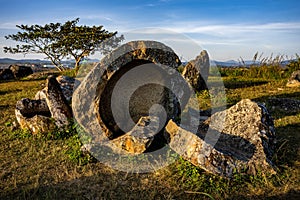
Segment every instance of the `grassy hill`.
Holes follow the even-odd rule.
[[[277,152],[273,159],[278,168],[278,174],[270,176],[263,176],[259,174],[252,176],[240,174],[231,179],[223,178],[211,175],[181,159],[167,167],[152,173],[138,174],[132,174],[117,171],[98,162],[94,162],[88,157],[81,154],[79,150],[80,143],[74,131],[70,128],[69,133],[59,133],[48,135],[33,136],[29,133],[19,130],[12,130],[15,119],[14,112],[16,101],[26,97],[33,98],[36,92],[44,87],[45,80],[24,80],[5,82],[0,82],[0,199],[300,199],[300,113],[293,110],[280,110],[274,105],[267,102],[270,97],[295,99],[300,100],[300,88],[289,88],[285,86],[287,79],[286,77],[271,78],[271,77],[254,78],[250,76],[245,76],[244,72],[226,72],[222,73],[226,90],[227,106],[233,105],[242,99],[248,98],[258,102],[265,102],[275,121],[277,140]],[[204,107],[209,105],[207,91],[198,94],[200,104]]]

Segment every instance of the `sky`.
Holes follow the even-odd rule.
[[[221,61],[236,60],[241,57],[245,60],[252,58],[257,51],[265,56],[274,55],[282,55],[293,56],[300,53],[300,0],[253,0],[249,1],[237,0],[149,0],[142,1],[138,0],[116,0],[103,1],[95,0],[24,0],[0,0],[0,57],[23,59],[23,54],[6,54],[2,51],[4,46],[12,46],[16,44],[12,41],[4,39],[5,35],[17,33],[16,25],[25,24],[29,25],[36,24],[42,25],[53,22],[63,22],[77,18],[81,18],[79,24],[84,25],[103,25],[107,31],[117,31],[125,36],[126,41],[144,39],[151,39],[161,41],[169,46],[181,57],[186,60],[192,59],[200,53],[201,49],[206,49],[212,59]],[[43,55],[28,55],[24,58],[44,58]],[[96,54],[92,58],[100,58],[100,55]]]

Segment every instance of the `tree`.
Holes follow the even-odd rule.
[[[74,58],[75,62],[75,69],[78,70],[81,62],[84,58],[98,51],[104,54],[106,54],[119,45],[124,38],[123,35],[117,37],[117,32],[109,32],[102,27],[104,26],[94,26],[90,27],[85,25],[78,26],[79,18],[74,20],[65,22],[64,24],[58,23],[51,23],[43,26],[39,25],[17,25],[17,27],[23,31],[15,34],[5,36],[6,39],[11,39],[20,42],[27,43],[23,45],[17,45],[14,47],[4,47],[4,53],[22,53],[25,55],[29,53],[42,53],[46,55],[46,58],[50,60],[60,71],[64,70],[62,63],[62,59],[67,58]]]

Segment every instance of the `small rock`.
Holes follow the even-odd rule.
[[[19,101],[18,101],[16,105],[15,114],[16,118],[22,129],[26,129],[30,130],[33,134],[49,132],[51,130],[56,127],[55,126],[54,121],[50,119],[51,114],[45,100],[31,100],[27,98],[24,98]]]
[[[41,90],[36,93],[35,98],[37,100],[47,99],[46,98],[46,88],[45,88]]]
[[[159,122],[159,118],[154,116],[150,117],[149,116],[147,117],[141,117],[140,119],[134,128],[129,132],[111,141],[116,145],[116,146],[125,150],[133,154],[139,154],[145,152],[150,145],[154,139],[154,136],[158,133],[160,124]]]
[[[298,71],[294,71],[288,81],[286,85],[288,87],[299,87],[300,85],[300,70],[296,70]]]
[[[32,71],[31,67],[24,66],[12,65],[8,68],[12,71],[12,72],[14,76],[15,79],[17,79],[25,77],[31,74],[33,74],[33,69]]]

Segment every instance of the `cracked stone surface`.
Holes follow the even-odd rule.
[[[265,173],[275,173],[274,166],[271,160],[274,152],[275,144],[275,133],[273,121],[267,110],[264,106],[251,101],[252,100],[245,99],[228,109],[214,114],[202,124],[197,134],[194,134],[180,127],[170,119],[165,129],[171,148],[193,164],[211,173],[223,176],[230,177],[236,172],[244,172],[250,174],[255,174],[259,171]],[[225,123],[221,124],[222,120]]]

